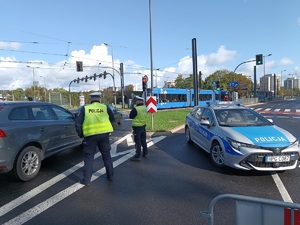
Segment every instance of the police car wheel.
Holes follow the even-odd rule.
[[[225,167],[224,156],[224,152],[221,146],[218,142],[214,142],[211,147],[210,154],[211,159],[213,163],[216,167],[220,167],[221,168]]]
[[[187,126],[185,129],[185,134],[186,142],[190,144],[191,143],[192,143],[190,132],[189,128]]]

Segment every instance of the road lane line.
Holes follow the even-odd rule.
[[[82,161],[76,165],[60,174],[38,186],[30,191],[24,194],[17,198],[6,204],[0,208],[0,217],[4,215],[10,211],[15,208],[44,191],[53,185],[65,178],[79,169],[84,165]]]
[[[2,225],[20,225],[28,221],[41,213],[54,205],[72,194],[79,190],[83,187],[86,187],[78,182],[74,184],[53,196],[17,216]],[[126,155],[113,162],[113,164],[114,168],[118,166],[129,159],[130,158],[135,154],[135,148],[122,152],[119,152],[119,153],[115,155],[119,155],[126,154]],[[105,174],[105,167],[104,167],[92,174],[91,182],[98,178],[104,174]],[[147,146],[150,147],[154,144],[164,139],[167,136],[159,136],[161,137],[157,137],[150,139],[150,142],[148,142]]]
[[[38,186],[30,191],[24,194],[8,203],[1,207],[0,208],[0,217],[4,215],[13,209],[39,194],[68,176],[84,166],[84,162],[82,161],[69,169]],[[112,149],[115,153],[117,145],[126,139],[130,137],[127,137],[132,135],[130,134],[123,137],[111,145]],[[97,158],[102,155],[98,152],[97,151],[94,158]],[[117,154],[112,154],[112,158],[113,157]]]
[[[67,197],[76,192],[85,186],[81,184],[78,182],[51,197],[30,209],[24,212],[18,216],[3,224],[4,225],[18,225],[26,223],[28,221],[41,213]],[[115,167],[119,165],[127,160],[132,156],[135,154],[133,149],[131,149],[131,153],[128,154],[117,160],[113,163]],[[105,167],[104,167],[99,170],[92,175],[91,181],[92,181],[98,178],[104,174],[105,174]]]
[[[271,175],[273,176],[272,177],[282,197],[284,202],[288,202],[293,203],[293,202],[285,187],[282,182],[278,174],[276,173]]]

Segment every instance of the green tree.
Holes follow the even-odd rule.
[[[190,89],[194,87],[193,73],[188,76],[190,77],[184,78],[180,73],[177,78],[175,80],[175,87],[178,88],[185,88],[183,89],[187,88]],[[198,76],[198,82],[200,78]]]
[[[179,74],[175,80],[175,86],[178,88],[186,88],[185,85],[185,80],[181,74]]]
[[[218,81],[220,81],[220,86],[222,87],[223,85],[223,89],[226,90],[227,84],[227,79],[228,81],[227,75],[228,77],[229,71],[227,70],[217,70],[212,74],[207,77],[206,78],[202,84],[202,89],[215,89],[215,87],[213,87],[213,82]]]

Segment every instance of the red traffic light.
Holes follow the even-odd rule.
[[[145,76],[142,77],[142,81],[143,83],[147,83],[148,82],[148,78],[146,74]]]
[[[76,61],[76,64],[77,72],[82,72],[83,70],[83,62],[81,61]]]

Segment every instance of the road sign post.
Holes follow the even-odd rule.
[[[147,112],[152,114],[151,117],[152,115],[152,128],[153,130],[153,113],[157,112],[157,107],[156,96],[148,96],[146,102]]]

